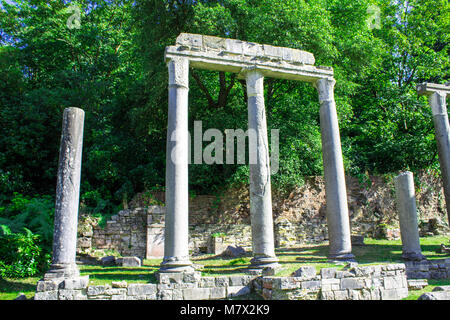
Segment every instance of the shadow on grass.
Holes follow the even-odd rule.
[[[139,282],[143,282],[156,283],[156,277],[154,272],[150,273],[130,274],[122,273],[106,273],[97,272],[93,273],[86,273],[83,275],[89,275],[89,280],[101,280],[116,281]]]
[[[92,273],[99,272],[103,273],[104,272],[109,273],[107,272],[118,273],[137,272],[141,272],[152,271],[157,269],[157,267],[153,267],[145,266],[143,267],[137,268],[133,268],[113,267],[93,268],[82,268],[80,271],[84,273]]]
[[[91,267],[87,266],[81,270],[84,274],[88,274],[94,279],[109,280],[143,281],[148,280],[151,282],[156,281],[155,274],[159,269],[160,265],[147,264],[137,268],[111,267]],[[401,257],[402,251],[402,244],[377,244],[369,243],[362,246],[353,246],[353,253],[357,262],[361,264],[392,263],[399,263],[404,262]],[[306,245],[305,247],[285,248],[276,249],[276,254],[279,259],[281,264],[287,265],[300,264],[324,264],[329,263],[327,256],[329,249],[328,244],[318,244],[316,245]],[[192,257],[192,262],[205,264],[200,271],[205,275],[228,275],[244,273],[250,263],[243,263],[233,264],[233,261],[240,259],[240,258],[230,258],[219,255],[208,255]],[[430,259],[435,259],[448,258],[450,255],[445,253],[441,254],[437,253],[440,247],[439,245],[426,244],[421,246],[423,254]],[[248,252],[243,258],[247,258],[252,257],[252,253]]]
[[[247,269],[248,265],[240,266],[239,267],[233,266],[222,266],[210,265],[208,266],[204,266],[204,267],[201,271],[204,273],[210,273],[225,274],[223,275],[229,274],[233,274],[242,273]]]
[[[0,279],[0,292],[5,293],[27,292],[34,292],[36,288],[36,284],[26,283],[19,281],[21,280],[14,281],[16,280],[10,280]]]

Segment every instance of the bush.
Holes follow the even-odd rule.
[[[0,277],[19,278],[32,276],[44,271],[48,268],[50,261],[50,254],[46,253],[41,249],[40,236],[33,234],[28,228],[23,228],[24,233],[13,233],[6,225],[0,225],[2,231],[2,235],[0,235]]]
[[[23,195],[19,193],[14,193],[9,205],[0,208],[0,225],[5,225],[14,233],[22,232],[25,227],[35,234],[39,235],[41,244],[44,246],[44,250],[50,251],[53,237],[53,226],[54,208],[55,206],[53,198],[49,196],[36,196],[32,198]],[[0,260],[2,257],[0,254]]]

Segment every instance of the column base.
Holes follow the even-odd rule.
[[[168,258],[164,258],[164,259],[159,270],[159,272],[164,273],[169,273],[190,272],[194,272],[195,270],[193,266],[192,267],[192,263],[189,259],[189,257],[170,257]]]
[[[331,261],[351,262],[356,262],[355,257],[352,253],[338,253],[336,254],[329,254],[328,256],[328,260]]]
[[[44,275],[43,279],[45,280],[49,280],[61,278],[77,278],[81,275],[80,274],[78,267],[74,264],[52,264],[49,271],[47,271]]]
[[[421,253],[413,252],[403,252],[402,255],[402,259],[406,261],[423,261],[428,259],[423,255]]]
[[[277,257],[263,256],[257,256],[259,257],[255,257],[249,262],[252,263],[248,267],[246,271],[248,273],[262,273],[262,272],[264,268],[268,268],[277,269],[281,267],[279,263],[277,262],[279,261]]]

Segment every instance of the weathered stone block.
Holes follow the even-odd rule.
[[[321,287],[321,281],[317,280],[309,280],[305,281],[302,281],[301,283],[301,287],[302,289],[313,290],[319,290]]]
[[[262,291],[262,296],[265,300],[269,300],[272,299],[272,290],[270,289],[263,288]]]
[[[335,277],[337,269],[335,268],[322,268],[320,271],[321,278],[324,279],[330,279]]]
[[[382,289],[380,290],[381,296],[381,300],[399,300],[408,296],[408,289],[406,288],[396,288],[394,289]]]
[[[58,300],[87,300],[87,296],[86,293],[81,290],[63,289],[59,289],[58,294]]]
[[[402,276],[394,276],[390,277],[384,277],[383,281],[384,283],[384,288],[387,289],[392,289],[406,287],[405,282],[406,284],[406,277]]]
[[[350,290],[348,291],[349,299],[352,300],[361,300],[361,294],[360,290]]]
[[[315,277],[317,272],[316,273],[316,268],[313,266],[303,266],[301,267],[293,273],[293,276],[296,277],[300,277],[304,279],[310,279]]]
[[[362,279],[354,278],[344,278],[341,280],[340,287],[342,290],[347,289],[360,289],[364,288],[364,282]]]
[[[320,299],[323,300],[335,300],[334,293],[333,291],[324,291],[322,290],[320,294]]]
[[[355,277],[355,274],[351,272],[347,271],[336,271],[335,278],[340,279],[347,278],[351,278]]]
[[[183,282],[188,283],[196,283],[200,281],[201,277],[201,273],[199,272],[186,272],[184,273],[183,274]]]
[[[274,46],[263,44],[264,55],[269,57],[273,59],[282,59],[282,49],[283,48]]]
[[[229,278],[225,276],[219,276],[221,277],[216,277],[215,282],[216,280],[216,286],[221,287],[228,286],[229,284]]]
[[[203,46],[208,49],[219,50],[224,50],[226,49],[225,38],[222,38],[213,36],[209,36],[203,35]]]
[[[364,267],[359,266],[358,267],[354,267],[351,271],[355,274],[356,277],[367,277],[373,274],[374,272],[373,268],[370,266],[362,266]]]
[[[334,291],[334,299],[337,300],[347,300],[349,299],[349,295],[347,290],[338,290]]]
[[[164,289],[159,291],[158,298],[160,300],[172,300],[173,296],[173,290],[169,289]]]
[[[63,289],[78,290],[87,288],[89,280],[89,276],[83,276],[85,277],[81,277],[66,279],[60,284],[60,288]]]
[[[264,52],[263,47],[262,45],[250,42],[243,42],[242,45],[243,49],[243,53],[246,55],[253,56],[261,57],[264,56]]]
[[[225,52],[238,55],[243,54],[243,41],[231,39],[225,39]]]
[[[87,290],[88,297],[89,296],[93,296],[104,295],[106,290],[112,288],[108,285],[98,285],[94,286],[89,286]]]
[[[450,285],[446,285],[442,286],[438,286],[436,287],[432,290],[433,292],[440,291],[450,291]]]
[[[321,280],[321,289],[322,291],[326,291],[339,290],[340,288],[340,279],[336,279],[332,278],[330,279],[326,278]]]
[[[141,259],[138,257],[133,256],[131,257],[123,257],[116,260],[117,264],[122,266],[125,267],[140,267],[141,265]]]
[[[55,279],[53,280],[39,280],[37,284],[36,290],[37,292],[50,291],[57,291],[63,281],[63,279]]]
[[[198,48],[202,48],[203,46],[203,42],[202,35],[194,34],[182,33],[177,37],[176,42],[176,44],[190,46],[188,47]]]
[[[128,284],[127,292],[128,296],[145,295],[156,295],[157,291],[157,285],[155,284],[146,284],[130,283],[132,284]]]
[[[126,295],[127,293],[127,289],[125,288],[112,288],[105,290],[105,294],[108,295]]]
[[[112,288],[127,288],[128,285],[126,281],[115,281],[111,282],[111,284]]]
[[[183,296],[184,300],[204,300],[209,299],[211,290],[210,288],[192,288],[188,289],[183,289]]]
[[[228,297],[232,297],[244,295],[249,294],[251,291],[249,287],[247,286],[230,286],[228,287],[227,288],[227,292],[226,296]]]
[[[215,287],[210,289],[210,295],[209,299],[221,299],[226,298],[227,294],[227,287]]]
[[[427,286],[428,284],[428,283],[427,279],[408,279],[407,281],[409,290],[420,290]]]
[[[34,300],[58,300],[58,291],[56,290],[52,290],[54,291],[48,291],[36,292],[34,296]]]
[[[206,288],[210,288],[215,286],[215,277],[201,277],[198,286],[201,287]]]
[[[251,281],[248,280],[252,278],[250,278],[247,276],[229,276],[230,286],[244,286],[249,285],[247,284]]]

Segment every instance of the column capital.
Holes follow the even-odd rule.
[[[321,78],[314,82],[313,85],[318,91],[319,95],[319,100],[321,101],[330,100],[334,100],[334,87],[336,82],[334,78]]]
[[[247,87],[247,96],[250,97],[264,94],[264,77],[263,73],[259,70],[255,68],[253,69],[254,68],[250,69],[246,69],[243,73],[245,76]]]
[[[189,87],[189,60],[186,58],[181,58],[175,57],[177,58],[172,58],[167,61],[167,63],[169,74],[169,87],[174,86],[180,87],[188,89]]]
[[[439,84],[429,83],[423,82],[425,83],[418,84],[416,89],[417,89],[419,95],[425,95],[429,96],[434,94],[436,93],[439,95],[446,97],[446,95],[450,93],[450,82],[444,85],[445,84]]]
[[[429,103],[431,107],[433,116],[442,115],[447,116],[446,98],[446,94],[441,91],[437,91],[428,96]]]

